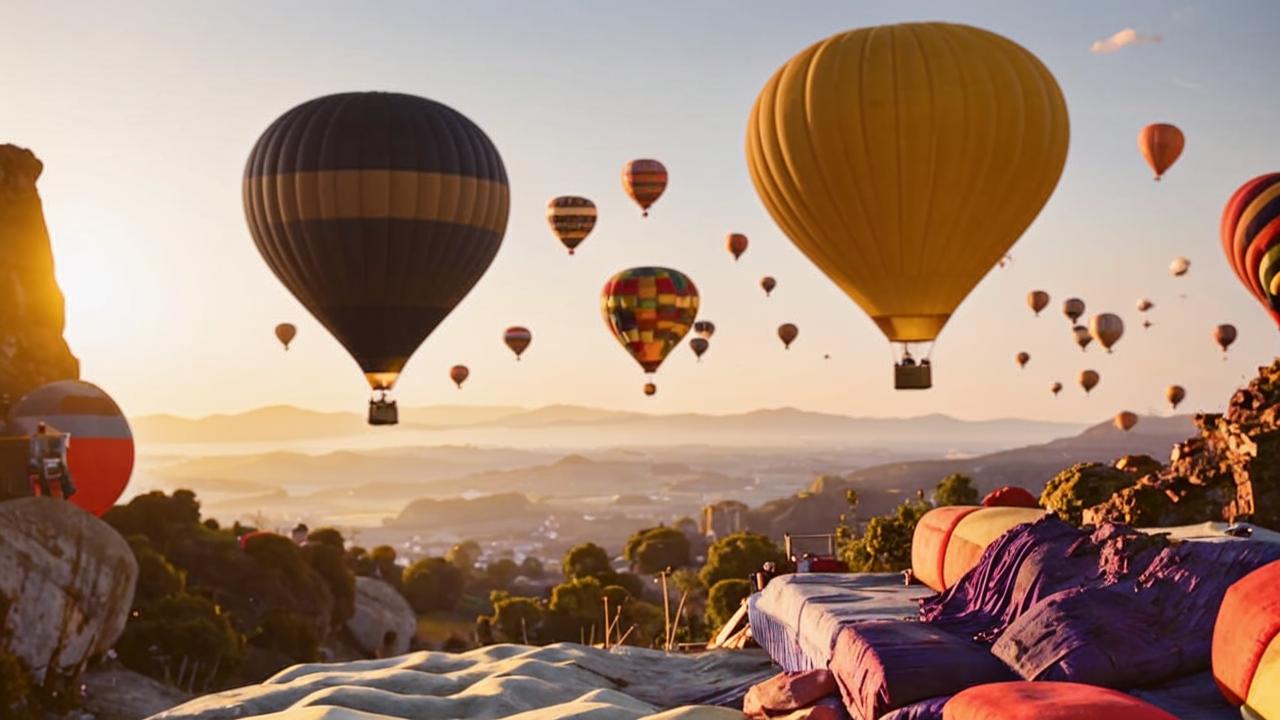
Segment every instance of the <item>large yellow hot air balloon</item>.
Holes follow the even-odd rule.
[[[1064,165],[1069,135],[1066,105],[1055,79],[1034,55],[1006,38],[975,27],[942,23],[911,23],[860,29],[832,36],[807,48],[779,69],[762,89],[749,118],[746,143],[747,163],[757,191],[772,217],[796,245],[871,317],[890,341],[906,344],[933,341],[961,302],[1027,228],[1052,193]],[[904,374],[900,363],[897,386],[929,387],[929,377],[919,377],[919,366]]]

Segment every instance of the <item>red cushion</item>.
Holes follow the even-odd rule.
[[[1220,688],[1229,701],[1239,707],[1248,695],[1255,673],[1267,647],[1280,632],[1280,561],[1275,561],[1257,569],[1232,585],[1226,592],[1215,623],[1212,647],[1212,664],[1214,676]]]
[[[984,497],[981,503],[984,507],[1012,507],[1035,508],[1039,507],[1038,499],[1028,491],[1019,487],[1005,486],[992,491]]]
[[[931,510],[920,519],[914,532],[912,543],[912,569],[914,577],[937,592],[944,590],[944,564],[948,542],[957,524],[967,515],[979,509],[975,506],[946,506]]]
[[[972,687],[957,694],[944,705],[943,720],[1178,720],[1175,716],[1129,695],[1114,690],[1076,683],[1016,681],[990,684]]]

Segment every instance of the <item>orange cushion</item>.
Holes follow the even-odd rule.
[[[963,690],[945,704],[943,714],[944,720],[1176,720],[1175,716],[1129,695],[1110,689],[1076,683],[1015,681],[982,685]]]
[[[986,507],[965,515],[954,527],[944,552],[942,583],[944,587],[952,586],[977,564],[988,545],[1015,526],[1038,520],[1045,516],[1045,511],[1038,508],[1000,507]]]
[[[1212,664],[1215,680],[1227,699],[1235,705],[1242,705],[1248,696],[1266,649],[1280,633],[1280,561],[1276,561],[1259,568],[1235,583],[1227,590],[1215,623],[1212,647]]]
[[[933,589],[940,592],[945,589],[944,579],[944,563],[948,541],[955,527],[965,516],[980,509],[975,506],[946,506],[931,510],[920,519],[914,532],[912,544],[912,572],[916,579]]]

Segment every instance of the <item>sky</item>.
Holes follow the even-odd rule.
[[[861,416],[947,415],[1097,421],[1122,410],[1163,413],[1163,388],[1174,381],[1187,387],[1185,410],[1221,410],[1233,389],[1276,355],[1277,329],[1226,268],[1216,232],[1222,205],[1239,183],[1280,166],[1274,134],[1280,105],[1274,86],[1280,4],[1262,1],[1218,2],[665,2],[145,2],[81,3],[2,0],[0,139],[33,149],[46,165],[39,184],[67,309],[67,336],[86,378],[106,388],[130,415],[164,412],[193,416],[277,404],[361,412],[369,390],[355,364],[265,267],[245,226],[240,189],[245,159],[259,134],[282,112],[313,97],[340,91],[389,90],[423,95],[453,106],[484,128],[502,154],[511,183],[511,215],[503,247],[481,282],[413,357],[396,390],[402,406],[448,403],[536,405],[570,403],[655,412],[735,412],[782,405]],[[918,19],[970,23],[1007,36],[1035,53],[1059,80],[1070,110],[1071,142],[1065,173],[1041,215],[1013,248],[1013,263],[991,272],[955,314],[936,346],[933,390],[894,392],[888,344],[869,319],[796,250],[770,219],[751,186],[743,151],[747,113],[766,79],[795,53],[834,32]],[[597,302],[603,281],[620,269],[649,263],[679,267],[695,281],[718,332],[701,364],[682,345],[662,367],[652,399],[640,394],[643,374],[603,326]],[[1078,351],[1058,307],[1067,295],[1084,298],[1091,312],[1116,311],[1129,327],[1113,354]],[[571,259],[545,226],[544,203],[559,194],[585,194],[598,204],[601,221]],[[1135,144],[1141,126],[1160,121],[1178,124],[1187,135],[1187,150],[1161,183],[1153,183]],[[622,191],[618,172],[635,157],[658,157],[670,170],[670,187],[645,220]],[[501,331],[514,323],[531,328],[534,342],[518,364],[501,343]],[[1234,322],[1241,336],[1225,361],[1209,337],[1218,322]],[[752,248],[735,264],[723,248],[727,232],[747,233]],[[1051,310],[1034,319],[1023,299],[1035,287],[1052,294]],[[300,335],[286,354],[271,333],[280,320],[297,323]],[[1086,399],[1073,380],[1084,367],[1101,372],[1101,385]],[[1090,49],[1129,27],[1136,41],[1105,54]],[[784,352],[774,328],[789,320],[801,328],[798,342]],[[1144,331],[1134,305],[1144,295],[1155,302],[1154,327]],[[461,392],[446,377],[454,363],[468,364],[472,375]],[[1175,281],[1166,266],[1178,254],[1191,258],[1191,272]],[[757,283],[767,273],[780,283],[767,301]],[[1021,372],[1012,358],[1022,349],[1033,357]],[[1058,399],[1047,391],[1054,379],[1068,386]]]

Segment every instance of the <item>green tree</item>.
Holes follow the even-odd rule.
[[[540,579],[544,576],[545,572],[544,566],[541,560],[533,556],[528,556],[520,563],[520,575],[532,579]]]
[[[465,574],[457,565],[439,557],[421,559],[403,571],[403,594],[416,612],[423,613],[438,610],[454,611],[462,597],[466,579]]]
[[[185,574],[179,570],[162,554],[157,551],[144,535],[133,535],[127,539],[138,565],[139,571],[134,594],[133,609],[137,610],[163,598],[182,593],[186,588]]]
[[[329,541],[309,542],[301,548],[303,557],[310,566],[324,581],[329,588],[334,600],[331,621],[333,627],[341,626],[354,615],[356,586],[355,575],[348,566],[340,534],[336,543]]]
[[[397,563],[397,553],[393,547],[386,545],[380,545],[373,548],[369,553],[369,557],[374,569],[373,576],[381,579],[398,589],[402,589],[403,571]]]
[[[595,577],[579,577],[554,587],[542,626],[541,640],[548,642],[577,642],[585,638],[589,640],[593,634],[597,640],[603,640],[603,587]]]
[[[611,582],[616,574],[612,567],[608,553],[601,547],[592,543],[584,543],[576,546],[567,551],[562,562],[562,570],[565,578],[570,581],[582,578],[594,578],[602,582]]]
[[[935,489],[934,498],[936,506],[973,505],[978,504],[978,490],[974,487],[971,477],[958,473],[952,473],[939,482]]]
[[[313,530],[307,536],[305,541],[309,544],[324,544],[334,547],[339,550],[345,550],[345,539],[339,530],[331,527],[326,527]]]
[[[911,545],[916,525],[921,517],[933,507],[929,502],[918,500],[906,500],[892,514],[873,517],[868,521],[864,534],[859,537],[847,537],[840,548],[841,558],[853,572],[888,572],[905,570],[911,566]]]
[[[673,568],[683,567],[690,563],[690,541],[685,534],[673,528],[660,526],[642,530],[632,535],[627,542],[623,554],[625,559],[641,573],[652,574],[660,572],[668,567]]]
[[[487,565],[485,572],[487,579],[499,588],[508,588],[520,573],[520,567],[512,560],[508,558],[501,558]]]
[[[786,560],[782,549],[766,536],[744,531],[728,535],[716,541],[709,549],[706,563],[699,574],[705,586],[712,587],[719,581],[730,578],[744,579],[761,568],[765,562],[771,561],[781,565],[785,564]]]
[[[494,614],[490,621],[492,629],[503,642],[522,643],[536,641],[544,612],[537,599],[526,597],[505,597],[494,602]]]
[[[475,540],[469,540],[453,545],[445,556],[445,560],[468,573],[473,570],[482,552],[480,545]]]
[[[707,587],[697,572],[691,568],[680,568],[671,574],[669,582],[677,593],[687,593],[690,599],[701,599],[706,597]]]
[[[739,608],[741,604],[751,593],[751,583],[745,579],[733,578],[721,579],[713,585],[708,593],[707,608],[708,624],[713,628],[719,628],[729,621]]]
[[[266,616],[260,628],[249,642],[256,647],[271,650],[281,653],[295,663],[314,662],[320,661],[319,638],[316,627],[308,618],[294,613],[279,611],[270,611]]]
[[[244,639],[232,626],[220,608],[206,598],[187,594],[181,594],[163,598],[136,613],[127,624],[115,648],[123,664],[133,670],[170,684],[177,683],[179,670],[185,665],[187,674],[202,685],[207,681],[211,687],[220,687],[235,675],[243,661]]]

